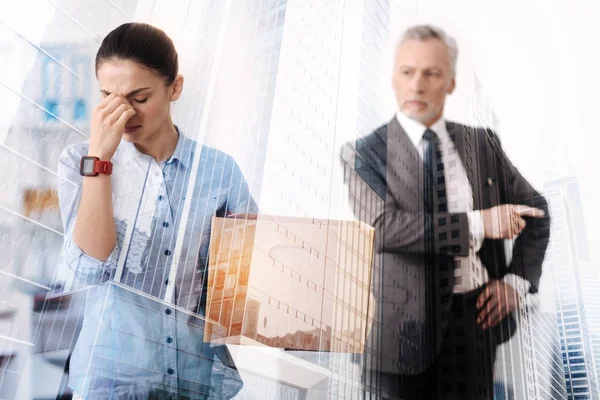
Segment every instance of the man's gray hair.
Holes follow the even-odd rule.
[[[408,29],[403,33],[398,42],[396,49],[407,40],[415,40],[424,41],[430,39],[439,39],[447,46],[450,63],[450,70],[453,76],[455,76],[458,53],[458,49],[456,41],[454,38],[447,34],[440,28],[430,25],[417,25]]]

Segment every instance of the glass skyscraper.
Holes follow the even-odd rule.
[[[581,265],[579,255],[587,256],[587,244],[580,241],[586,237],[578,194],[576,179],[569,178],[547,183],[544,188],[552,217],[552,238],[544,264],[551,264],[551,268],[554,272],[557,314],[566,387],[569,400],[598,399],[598,385],[591,338],[581,289],[583,276],[580,272]]]

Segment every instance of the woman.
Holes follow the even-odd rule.
[[[234,160],[222,152],[199,145],[184,136],[172,122],[169,105],[181,96],[184,80],[178,73],[178,57],[172,42],[164,32],[147,24],[127,23],[115,29],[103,41],[96,57],[96,75],[103,98],[92,114],[90,140],[67,148],[59,159],[59,199],[65,234],[65,241],[60,258],[61,263],[73,271],[76,284],[88,287],[83,326],[70,360],[69,385],[76,395],[86,399],[129,398],[231,398],[240,390],[242,383],[225,347],[211,347],[204,339],[204,313],[206,294],[206,269],[212,216],[257,212],[243,176]]]

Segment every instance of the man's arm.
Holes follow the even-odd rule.
[[[526,226],[515,240],[511,261],[507,268],[507,274],[513,274],[521,277],[530,283],[529,293],[537,293],[542,270],[542,266],[550,235],[550,215],[547,201],[521,174],[511,162],[501,147],[498,137],[488,130],[488,134],[492,136],[496,148],[500,153],[501,162],[503,162],[503,173],[506,180],[507,199],[510,203],[523,205],[543,210],[545,215],[536,217],[525,217]]]
[[[358,140],[355,147],[347,143],[342,150],[341,161],[350,172],[345,175],[350,202],[358,219],[376,228],[376,250],[380,252],[403,253],[421,253],[435,251],[433,253],[454,256],[467,256],[472,238],[470,234],[469,219],[467,213],[452,213],[444,211],[427,214],[423,212],[408,212],[401,204],[403,196],[412,195],[401,188],[395,188],[386,177],[386,168],[384,159],[385,143],[380,141],[376,133]],[[436,235],[430,248],[426,248],[425,217],[432,218]],[[369,214],[369,210],[375,207],[375,203],[382,205],[375,213]],[[354,178],[359,182],[348,182]]]
[[[406,211],[387,201],[383,211],[373,222],[380,241],[378,250],[382,252],[403,253],[431,253],[463,257],[468,255],[470,243],[469,224],[467,213],[458,213],[440,212],[429,214],[422,212],[414,213]],[[436,227],[434,231],[438,237],[433,239],[430,249],[425,246],[427,241],[425,229],[425,218],[431,218]],[[452,220],[452,229],[447,229],[448,232],[441,232],[444,226],[449,226]],[[439,234],[445,234],[446,239],[441,240]],[[457,232],[458,237],[451,238],[453,232]]]
[[[527,181],[514,166],[503,151],[498,138],[488,129],[487,134],[491,140],[492,145],[500,163],[500,178],[506,191],[505,200],[510,203],[496,207],[493,213],[488,210],[482,211],[485,235],[488,239],[507,239],[502,234],[500,238],[495,234],[493,225],[502,225],[510,231],[514,232],[514,225],[518,225],[517,230],[519,234],[516,238],[513,248],[511,261],[507,268],[502,280],[494,279],[490,280],[478,298],[476,305],[478,312],[477,322],[484,329],[496,326],[518,307],[521,298],[528,292],[533,293],[537,292],[542,269],[542,265],[549,238],[550,219],[547,202]],[[509,217],[505,219],[499,217],[500,212],[517,206],[523,213],[516,212],[508,213]]]

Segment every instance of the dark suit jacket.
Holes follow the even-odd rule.
[[[423,196],[423,165],[416,149],[397,120],[393,118],[390,122],[364,138],[357,140],[355,147],[347,143],[343,150],[343,159],[355,177],[355,182],[349,185],[350,197],[357,217],[376,228],[376,253],[372,278],[372,290],[376,303],[375,323],[370,333],[378,338],[369,342],[374,346],[367,369],[395,375],[408,375],[421,372],[431,364],[437,355],[452,303],[454,257],[468,255],[470,241],[467,213],[449,213],[440,204],[440,194],[436,193],[433,219],[434,229],[433,241],[426,246],[425,220]],[[447,130],[454,142],[472,188],[474,210],[485,209],[505,203],[524,204],[541,208],[546,212],[546,217],[538,219],[527,219],[527,226],[515,241],[512,258],[507,266],[503,240],[485,240],[478,254],[490,278],[501,278],[508,273],[515,273],[531,283],[530,292],[536,292],[542,269],[542,264],[549,237],[549,218],[547,202],[523,177],[511,163],[501,148],[498,137],[489,129],[471,128],[447,121]]]

